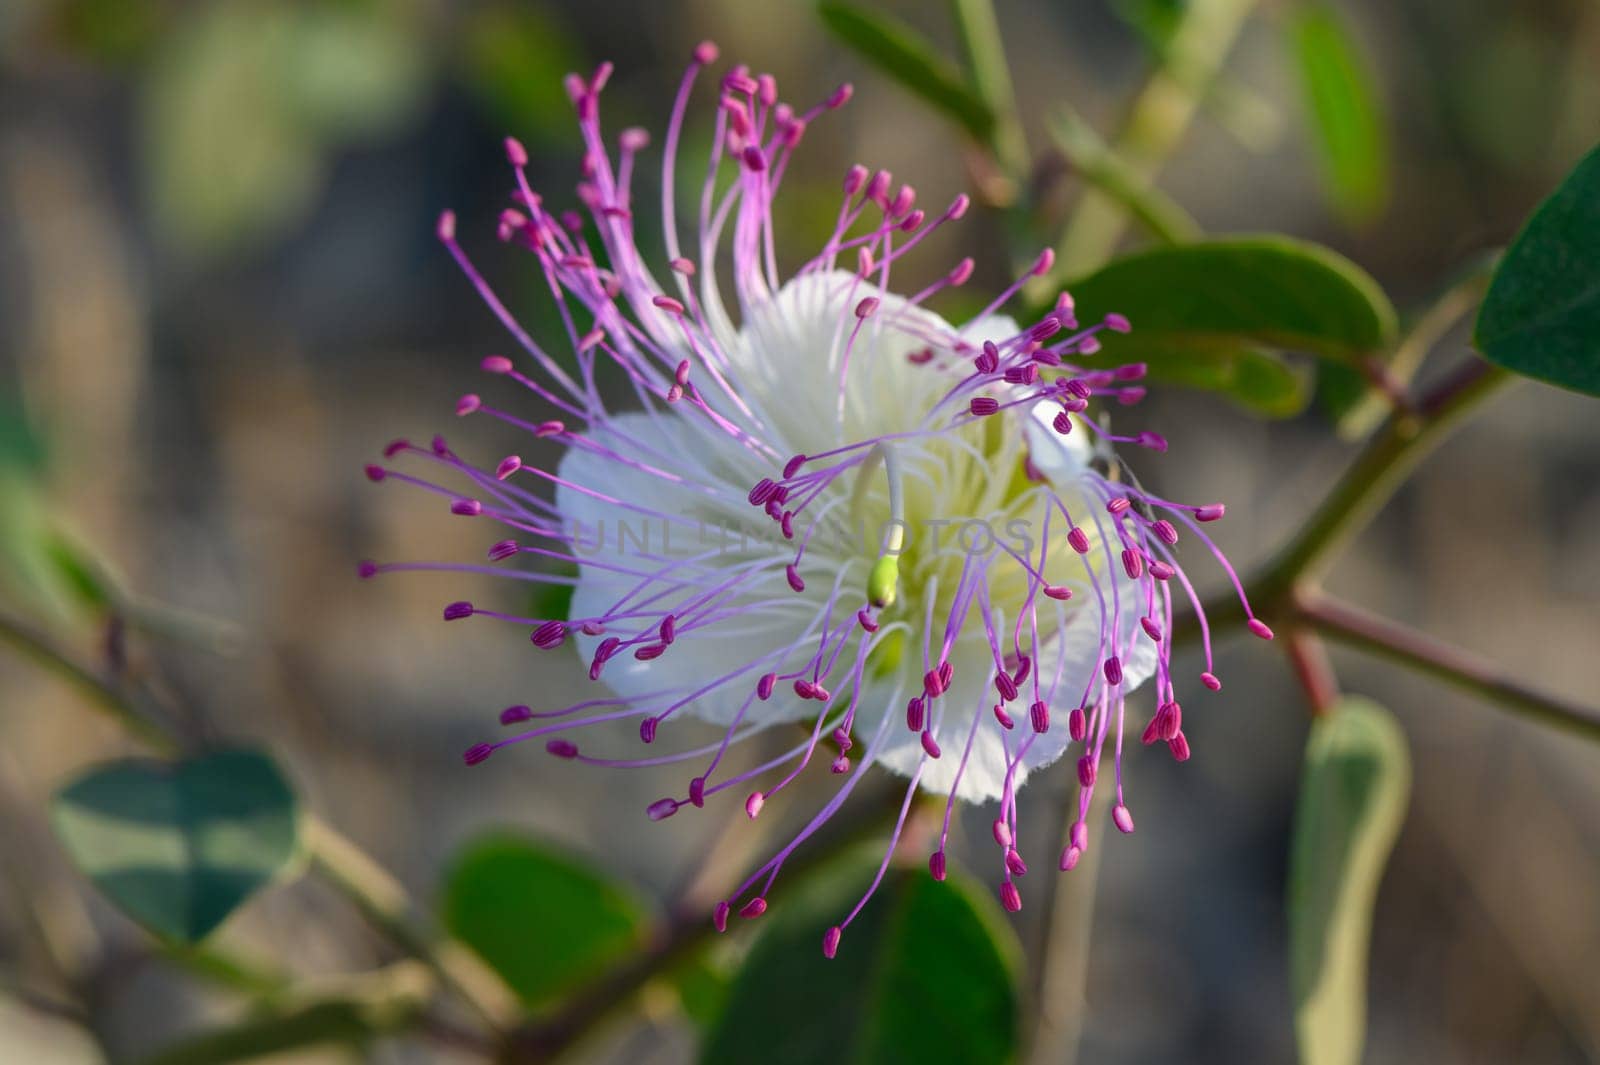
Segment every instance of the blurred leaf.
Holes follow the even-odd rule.
[[[458,49],[459,78],[492,108],[499,123],[530,145],[563,141],[573,128],[573,109],[562,82],[566,72],[581,68],[581,49],[547,6],[514,1],[474,7],[467,14]]]
[[[277,80],[298,123],[319,137],[337,140],[378,137],[395,132],[416,112],[423,99],[428,74],[421,26],[390,4],[369,2],[364,4],[310,5],[297,10],[290,41],[286,45]]]
[[[179,27],[156,58],[144,103],[144,143],[149,189],[161,227],[181,244],[202,251],[215,251],[271,234],[304,214],[323,178],[323,162],[312,132],[302,126],[277,89],[294,26],[293,13],[276,5],[223,2],[196,9]]]
[[[203,252],[221,251],[271,236],[307,213],[326,176],[327,154],[333,139],[390,133],[420,102],[424,71],[420,46],[405,21],[386,18],[390,4],[319,6],[257,0],[224,0],[198,7],[171,32],[155,55],[143,105],[143,145],[149,192],[160,224],[178,243]]]
[[[511,987],[529,1010],[544,1005],[640,948],[645,911],[629,891],[578,861],[534,842],[507,835],[496,835],[474,842],[457,859],[444,880],[443,916],[450,933],[475,951]]]
[[[20,391],[10,385],[0,383],[0,470],[10,469],[36,476],[46,467],[48,456],[47,444],[31,417]]]
[[[1113,0],[1112,11],[1135,32],[1154,53],[1163,54],[1183,19],[1190,5],[1190,0]]]
[[[978,142],[989,144],[995,130],[996,118],[966,81],[961,71],[911,28],[897,20],[854,4],[825,0],[817,8],[827,29],[884,73],[958,123]]]
[[[846,931],[834,959],[824,958],[821,945],[826,929],[845,915],[867,883],[866,875],[841,876],[808,889],[806,898],[786,898],[763,920],[768,922],[736,980],[718,1026],[708,1036],[701,1061],[714,1065],[760,1061],[770,1065],[809,1065],[814,1062],[990,1065],[1013,1060],[1018,1052],[1017,943],[996,902],[981,888],[955,876],[940,884],[923,871],[892,869],[872,899]]]
[[[1353,1065],[1361,1060],[1365,1028],[1368,946],[1377,888],[1406,809],[1410,783],[1410,764],[1404,735],[1392,715],[1372,701],[1347,696],[1312,726],[1292,838],[1288,896],[1290,968],[1301,1061],[1307,1065]]]
[[[1383,209],[1389,194],[1388,149],[1379,92],[1355,40],[1349,35],[1337,11],[1324,3],[1305,3],[1294,11],[1287,27],[1328,189],[1335,206],[1352,221],[1368,221]]]
[[[1320,407],[1332,422],[1340,424],[1359,406],[1370,391],[1367,377],[1351,365],[1325,362],[1318,365],[1316,372],[1317,379],[1316,392]]]
[[[268,1011],[251,1014],[240,1022],[208,1031],[143,1059],[141,1065],[208,1065],[244,1061],[319,1045],[340,1044],[360,1047],[385,1034],[404,1030],[423,1015],[432,989],[432,979],[419,962],[403,962],[378,972],[364,974],[331,993],[276,1005]]]
[[[1490,361],[1517,373],[1591,395],[1600,395],[1600,256],[1600,149],[1592,149],[1554,193],[1541,204],[1501,260],[1475,324],[1475,344]]]
[[[78,603],[87,608],[98,610],[111,606],[117,597],[115,582],[107,566],[91,554],[84,546],[56,532],[50,535],[43,546],[46,554],[64,585]]]
[[[575,584],[551,583],[533,583],[528,596],[528,617],[542,619],[569,620],[571,616],[571,605],[575,589]],[[541,568],[544,572],[576,578],[578,574],[578,566],[576,562],[563,563],[549,560]]]
[[[732,991],[732,976],[705,954],[698,954],[677,969],[671,979],[678,992],[683,1010],[695,1027],[703,1032],[711,1029],[720,1018]]]
[[[1149,362],[1152,378],[1218,391],[1263,414],[1286,416],[1302,410],[1309,394],[1310,379],[1261,349],[1304,351],[1352,364],[1364,354],[1386,348],[1394,334],[1394,310],[1375,282],[1351,262],[1324,248],[1284,237],[1227,238],[1146,251],[1115,260],[1094,274],[1070,285],[1082,321],[1094,321],[1113,311],[1129,317],[1134,329],[1129,335],[1106,337],[1107,349],[1120,359]]]
[[[287,868],[298,852],[298,818],[295,798],[273,761],[262,753],[240,750],[212,754],[172,765],[142,760],[127,760],[96,767],[56,793],[52,813],[56,833],[77,866],[110,899],[134,919],[162,938],[192,943],[210,933],[243,902]]]
[[[141,0],[135,3],[124,0],[61,0],[52,13],[53,35],[62,45],[94,61],[109,64],[130,64],[141,60],[157,37],[170,23],[173,13],[169,6],[159,0]]]

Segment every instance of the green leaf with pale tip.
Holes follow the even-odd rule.
[[[955,64],[937,52],[933,45],[904,23],[861,5],[832,1],[819,4],[818,10],[826,29],[870,63],[959,124],[975,139],[986,144],[995,132],[996,118]]]
[[[1289,43],[1296,63],[1325,182],[1333,204],[1351,221],[1368,221],[1384,208],[1389,192],[1388,147],[1378,91],[1357,42],[1350,36],[1337,11],[1325,4],[1311,3],[1296,8],[1288,21]]]
[[[1354,1065],[1361,1060],[1365,1029],[1368,950],[1376,892],[1406,809],[1410,784],[1410,762],[1404,734],[1390,712],[1361,697],[1346,697],[1311,727],[1292,837],[1288,897],[1290,972],[1301,1061],[1307,1065]]]
[[[499,974],[530,1010],[542,1007],[638,951],[643,942],[645,910],[631,892],[575,858],[530,840],[504,834],[487,837],[468,846],[458,857],[445,878],[442,908],[445,926]]]
[[[286,870],[298,855],[298,811],[295,797],[275,763],[264,753],[237,749],[171,764],[129,759],[94,768],[56,793],[51,816],[56,834],[79,869],[119,908],[159,937],[182,942],[198,941],[218,926],[248,898]]]
[[[1541,204],[1501,260],[1476,321],[1474,340],[1479,350],[1490,361],[1519,374],[1590,395],[1600,395],[1600,231],[1600,149],[1592,149],[1550,197]]]
[[[842,862],[840,873],[809,886],[804,897],[780,897],[761,920],[765,925],[701,1054],[704,1065],[760,1061],[768,1065],[806,1065],[824,1061],[850,1065],[988,1065],[1015,1060],[1018,1050],[1018,942],[990,892],[954,874],[941,884],[921,870],[892,869],[856,920],[846,929],[834,959],[823,956],[823,938],[828,927],[840,921],[865,889],[876,866]]]

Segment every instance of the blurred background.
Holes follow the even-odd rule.
[[[853,161],[888,168],[940,204],[972,182],[957,132],[829,39],[809,3],[447,0],[5,0],[0,6],[0,600],[89,656],[105,648],[104,584],[122,588],[127,668],[159,680],[195,735],[262,742],[278,752],[308,806],[360,842],[430,907],[449,855],[484,830],[513,825],[557,842],[656,900],[695,876],[733,807],[651,825],[639,812],[676,778],[596,771],[513,750],[467,775],[459,751],[494,731],[497,710],[572,686],[572,663],[533,654],[519,630],[437,623],[444,602],[504,598],[505,589],[451,575],[356,581],[358,558],[478,558],[483,539],[421,493],[366,482],[361,470],[393,436],[444,432],[498,456],[491,429],[452,421],[453,401],[506,339],[432,237],[438,210],[456,207],[465,245],[535,330],[550,324],[535,271],[492,239],[509,184],[499,138],[513,132],[531,149],[534,183],[555,201],[570,194],[579,146],[560,76],[613,60],[607,123],[659,129],[691,45],[711,36],[725,58],[775,73],[785,98],[803,104],[853,80],[855,101],[812,127],[779,209],[781,259],[800,262],[831,220],[838,178]],[[1275,9],[1264,4],[1225,66],[1243,106],[1199,116],[1161,184],[1211,232],[1279,230],[1333,245],[1373,272],[1403,308],[1421,306],[1474,256],[1501,245],[1600,132],[1600,6],[1589,0],[1353,0],[1340,6],[1374,76],[1390,152],[1384,186],[1354,214],[1326,195]],[[1379,698],[1402,717],[1414,750],[1415,794],[1377,905],[1372,953],[1370,1062],[1600,1061],[1600,752],[1368,659],[1335,652],[1343,687]],[[1197,757],[1184,766],[1140,752],[1129,770],[1141,831],[1104,846],[1087,981],[1084,1062],[1269,1062],[1292,1057],[1283,911],[1286,845],[1308,715],[1280,656],[1230,642],[1220,653],[1228,688],[1188,724]],[[1592,702],[1600,687],[1600,422],[1582,397],[1523,383],[1434,456],[1332,575],[1340,594],[1512,666],[1537,685]],[[143,934],[85,888],[47,831],[47,797],[76,768],[131,748],[70,689],[0,653],[0,1061],[85,1062],[144,1054],[232,1008],[140,949]],[[1137,465],[1152,486],[1229,502],[1221,544],[1248,568],[1292,530],[1348,455],[1317,411],[1264,424],[1214,396],[1168,390],[1151,398],[1147,420],[1174,441],[1172,453]],[[1030,142],[1044,150],[1047,106],[1063,99],[1102,130],[1114,126],[1152,62],[1139,22],[1165,4],[1015,2],[1000,11]],[[220,934],[237,949],[269,951],[306,975],[353,971],[385,951],[325,887],[304,880],[259,897]],[[978,257],[977,290],[1004,285],[1013,248],[1000,218],[978,210],[906,266],[906,284],[940,275],[963,253]],[[677,1063],[694,1058],[695,1030],[668,1003],[582,1046],[579,1060]],[[91,972],[93,1039],[21,991],[50,963],[44,945]],[[883,5],[938,42],[952,41],[942,8],[901,0]],[[1067,801],[1069,773],[1042,773],[1023,795],[1034,812]],[[448,1052],[399,1039],[369,1048],[371,1061],[449,1060]],[[709,107],[691,118],[689,144],[707,143]],[[977,811],[967,834],[981,844],[990,816]],[[1028,944],[1037,907],[1014,922]]]

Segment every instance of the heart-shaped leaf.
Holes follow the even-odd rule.
[[[534,1009],[551,1001],[640,947],[645,912],[632,893],[576,860],[535,843],[509,835],[497,835],[474,842],[460,856],[445,880],[443,918],[451,934],[473,949],[514,990],[527,1008]]]
[[[871,874],[854,863],[851,873],[807,888],[806,898],[787,898],[777,904],[735,983],[715,1029],[708,1034],[702,1060],[709,1065],[761,1061],[769,1065],[900,1063],[986,1065],[1014,1060],[1018,1047],[1016,963],[1020,948],[991,894],[957,876],[937,883],[924,871],[891,870],[865,908],[845,932],[833,960],[822,954],[823,935],[855,902]]]
[[[170,765],[147,760],[128,760],[95,767],[56,793],[52,813],[55,831],[77,866],[118,907],[155,934],[174,941],[195,942],[213,930],[240,905],[289,866],[298,853],[297,800],[271,758],[259,752],[240,750],[217,753]]]
[[[1600,255],[1600,149],[1593,149],[1550,197],[1543,202],[1501,260],[1474,328],[1476,346],[1489,360],[1519,374],[1592,395],[1600,395]]]
[[[1365,1027],[1368,943],[1378,884],[1403,818],[1409,792],[1410,766],[1405,739],[1393,716],[1375,703],[1356,697],[1346,697],[1314,725],[1307,747],[1300,797],[1295,814],[1288,893],[1291,980],[1301,1061],[1307,1065],[1355,1065],[1361,1058]]]

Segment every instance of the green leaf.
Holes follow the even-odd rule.
[[[386,2],[355,5],[309,5],[297,11],[291,38],[285,45],[279,83],[298,124],[325,141],[374,138],[394,133],[416,114],[424,101],[428,72],[422,27]]]
[[[1592,395],[1600,395],[1600,256],[1600,149],[1592,150],[1549,198],[1542,203],[1501,260],[1474,327],[1476,346],[1490,361],[1519,374]]]
[[[1380,879],[1404,815],[1410,786],[1410,763],[1404,736],[1393,716],[1372,701],[1347,696],[1312,726],[1292,838],[1288,896],[1290,972],[1301,1061],[1307,1065],[1354,1065],[1361,1060],[1365,1024],[1367,955],[1374,903]]]
[[[1350,37],[1337,12],[1325,3],[1308,3],[1296,9],[1288,24],[1289,41],[1297,66],[1326,185],[1334,205],[1352,221],[1367,221],[1382,210],[1389,195],[1388,147],[1378,91],[1356,42]]]
[[[505,980],[529,1010],[541,1007],[639,949],[642,941],[645,912],[632,893],[577,860],[533,842],[509,835],[496,835],[476,841],[461,854],[445,879],[443,919],[451,934],[471,948]]]
[[[671,982],[676,989],[685,1015],[701,1032],[710,1029],[721,1016],[732,990],[732,978],[725,965],[720,965],[712,958],[702,953],[692,957],[671,974]]]
[[[1079,320],[1090,323],[1111,312],[1125,315],[1134,326],[1130,335],[1105,337],[1107,350],[1119,360],[1148,362],[1152,379],[1221,392],[1261,413],[1283,417],[1301,411],[1309,397],[1310,379],[1262,349],[1301,351],[1353,366],[1362,355],[1389,346],[1395,330],[1395,311],[1376,283],[1357,266],[1326,248],[1284,237],[1268,236],[1221,239],[1148,250],[1115,260],[1091,276],[1067,286],[1075,298]]]
[[[988,892],[957,877],[937,883],[924,871],[890,870],[871,901],[845,932],[834,959],[824,958],[821,945],[826,929],[844,916],[865,887],[867,876],[851,875],[809,888],[805,898],[784,898],[763,921],[769,922],[737,977],[718,1026],[708,1035],[702,1058],[707,1065],[761,1061],[769,1065],[806,1065],[821,1061],[878,1065],[988,1064],[1012,1061],[1018,1052],[1017,940]]]
[[[47,442],[32,417],[21,391],[11,384],[0,379],[0,473],[10,468],[32,476],[42,473],[47,466],[48,454]]]
[[[330,150],[341,139],[391,133],[420,109],[427,71],[418,31],[384,4],[306,5],[274,0],[219,0],[178,21],[157,49],[142,103],[143,148],[147,185],[159,224],[185,249],[203,252],[230,251],[274,236],[309,211],[327,176]]]
[[[1159,55],[1163,54],[1182,22],[1190,5],[1188,0],[1113,0],[1111,11],[1130,27],[1152,51]]]
[[[212,931],[249,897],[287,869],[298,853],[297,800],[273,761],[261,752],[239,750],[216,753],[171,765],[144,760],[125,760],[94,768],[58,792],[51,812],[56,833],[79,869],[117,906],[152,932],[171,941],[194,942]]]
[[[464,31],[459,35],[456,63],[457,77],[492,109],[496,120],[531,146],[559,143],[573,135],[572,106],[563,85],[563,75],[570,70],[587,69],[582,50],[564,25],[546,5],[533,5],[521,0],[505,1],[475,6],[465,13]]]
[[[961,71],[912,29],[897,20],[851,3],[826,0],[817,9],[827,29],[884,73],[958,123],[976,140],[988,144],[995,130],[995,116],[966,81]]]

